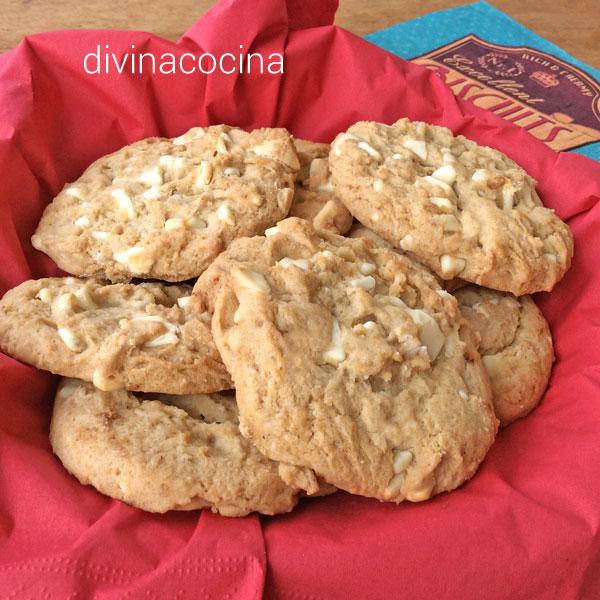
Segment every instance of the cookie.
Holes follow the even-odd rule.
[[[125,391],[101,392],[91,384],[72,379],[63,381],[56,395],[50,430],[52,448],[65,467],[83,484],[90,484],[103,493],[150,512],[207,508],[226,516],[243,516],[251,512],[273,514],[291,511],[297,502],[300,490],[285,483],[278,473],[279,465],[263,456],[239,433],[235,397],[223,394],[184,396],[149,395],[138,396]]]
[[[357,221],[353,225],[351,229],[348,233],[348,237],[355,238],[364,238],[372,240],[376,244],[383,247],[392,248],[391,244],[380,236]],[[446,280],[440,279],[440,284],[447,292],[452,292],[465,286],[467,283],[463,280],[459,278],[452,278],[454,279]],[[402,252],[400,249],[394,249],[398,252]]]
[[[521,295],[553,288],[570,266],[573,250],[571,230],[552,211],[543,206],[535,190],[536,182],[519,166],[499,151],[478,145],[462,136],[454,136],[449,129],[402,119],[391,126],[370,122],[359,122],[337,137],[332,146],[330,165],[336,193],[357,219],[392,244],[410,253],[444,279],[460,278],[480,285]]]
[[[75,183],[66,186],[46,209],[32,239],[35,248],[48,254],[64,270],[75,275],[107,278],[113,281],[128,281],[134,278],[155,278],[167,281],[182,281],[198,276],[234,238],[261,233],[287,215],[293,198],[294,180],[299,164],[291,139],[285,129],[259,129],[250,133],[223,125],[195,129],[175,139],[149,138],[130,145],[93,163]]]
[[[235,383],[242,433],[270,458],[313,470],[317,477],[349,492],[394,502],[424,500],[435,494],[455,488],[473,475],[494,439],[497,427],[487,375],[477,352],[475,334],[460,314],[455,298],[440,288],[435,278],[411,259],[362,239],[351,239],[316,230],[306,221],[290,217],[268,232],[268,236],[236,240],[197,281],[193,294],[213,313],[212,328],[215,341]]]
[[[300,168],[296,180],[294,199],[289,214],[312,222],[316,228],[339,234],[344,234],[351,228],[353,217],[346,208],[335,196],[329,170],[328,157],[330,148],[328,144],[322,144],[295,138],[294,143],[300,164]]]
[[[530,413],[539,403],[547,387],[554,358],[552,339],[548,324],[530,296],[516,297],[512,295],[470,285],[454,293],[461,311],[480,337],[479,351],[490,378],[496,414],[503,426]]]
[[[74,278],[48,278],[28,281],[7,292],[0,302],[0,350],[20,360],[57,374],[91,381],[102,390],[125,389],[179,394],[215,392],[232,387],[230,378],[214,345],[206,315],[197,314],[191,305],[191,287],[182,285],[168,286],[156,283],[107,285],[96,280],[82,280]]]

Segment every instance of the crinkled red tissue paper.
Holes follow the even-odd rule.
[[[552,328],[557,356],[550,386],[540,407],[529,417],[502,431],[476,476],[460,489],[420,504],[391,505],[342,493],[302,502],[290,515],[225,519],[207,511],[151,515],[105,497],[71,477],[52,454],[48,440],[48,424],[56,378],[0,354],[0,598],[257,599],[320,600],[417,599],[591,599],[600,597],[600,182],[600,165],[580,155],[553,152],[520,128],[456,99],[436,74],[402,60],[332,24],[337,2],[312,0],[224,0],[195,23],[176,44],[140,31],[61,31],[30,36],[0,58],[0,294],[28,278],[59,274],[57,266],[30,246],[30,237],[47,202],[98,157],[146,136],[177,136],[192,126],[225,123],[243,127],[282,126],[301,137],[327,142],[358,119],[370,119],[390,123],[403,116],[451,127],[453,131],[505,152],[536,177],[543,201],[571,225],[576,240],[574,266],[552,293],[535,296]],[[85,75],[81,59],[99,43],[109,45],[111,51],[126,52],[132,47],[155,54],[209,51],[216,55],[243,47],[266,56],[273,52],[285,53],[285,75]]]

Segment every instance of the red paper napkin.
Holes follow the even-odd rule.
[[[422,598],[551,599],[600,598],[600,203],[600,166],[582,156],[554,153],[521,129],[456,99],[435,74],[395,57],[344,30],[331,25],[337,2],[313,0],[222,0],[174,44],[143,32],[103,31],[64,31],[30,36],[0,60],[0,293],[28,278],[59,273],[51,261],[32,249],[29,240],[47,201],[95,159],[132,141],[151,135],[176,136],[192,126],[225,122],[244,127],[285,126],[296,135],[326,142],[359,118],[392,122],[403,115],[443,125],[508,154],[537,178],[542,200],[570,223],[576,238],[576,252],[572,270],[551,294],[536,297],[551,325],[558,355],[550,387],[541,406],[528,418],[503,430],[476,477],[458,490],[422,504],[391,505],[343,494],[303,502],[292,514],[271,518],[228,519],[201,512],[150,515],[106,498],[68,475],[51,453],[47,435],[55,378],[0,355],[0,597],[5,598],[257,599],[261,597],[298,600]],[[285,75],[85,75],[82,57],[101,43],[120,53],[135,48],[158,55],[164,52],[224,53],[243,47],[257,53],[285,52]]]

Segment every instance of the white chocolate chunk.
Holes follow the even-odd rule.
[[[360,288],[370,291],[374,289],[376,285],[376,280],[371,276],[366,276],[364,277],[358,278],[350,280],[349,284],[351,287]]]
[[[188,219],[187,218],[186,222],[188,226],[194,229],[204,229],[208,226],[207,225],[205,221],[198,217],[192,217]]]
[[[403,147],[409,150],[419,157],[422,161],[427,159],[427,146],[425,142],[421,140],[408,139],[403,142]]]
[[[455,276],[462,271],[463,271],[466,266],[466,262],[464,259],[458,258],[448,255],[442,255],[440,258],[441,273],[442,272],[444,276],[451,277]]]
[[[76,198],[80,200],[83,200],[83,194],[80,188],[79,188],[75,186],[70,186],[64,190],[64,193],[68,195]]]
[[[92,380],[93,385],[97,388],[103,391],[114,391],[122,388],[122,384],[105,376],[100,369],[95,369],[93,373]]]
[[[228,167],[224,169],[224,175],[229,177],[232,176],[240,176],[241,174],[239,169],[234,167]]]
[[[160,188],[157,186],[152,186],[142,194],[143,199],[152,200],[158,198],[160,195]]]
[[[442,215],[437,215],[434,217],[442,226],[443,232],[453,232],[460,231],[461,227],[459,221],[454,215],[444,214]]]
[[[394,473],[398,474],[406,470],[408,466],[413,460],[413,455],[411,451],[406,450],[396,449],[393,456],[393,469]]]
[[[147,253],[144,247],[134,246],[123,251],[114,253],[113,258],[114,260],[130,269],[133,273],[140,274],[147,272],[153,263],[152,258]]]
[[[394,153],[392,156],[392,159],[396,160],[400,160],[404,158],[403,157],[402,154],[398,153]]]
[[[359,270],[361,274],[366,275],[372,275],[376,270],[376,265],[371,263],[365,262],[359,264]]]
[[[53,292],[49,289],[47,288],[43,288],[36,294],[36,298],[40,299],[41,301],[46,303],[51,302],[54,295]]]
[[[104,231],[92,231],[90,235],[91,235],[91,237],[97,240],[104,240],[108,239],[109,235],[109,233]]]
[[[226,223],[230,225],[235,225],[235,216],[233,212],[230,207],[226,204],[221,204],[216,211],[217,219]]]
[[[428,175],[420,179],[432,185],[439,187],[444,190],[451,193],[453,192],[452,187],[443,181]]]
[[[181,218],[170,218],[165,221],[164,228],[167,230],[175,230],[182,229],[186,227],[186,223],[185,219]]]
[[[252,271],[243,270],[237,267],[231,270],[231,274],[240,286],[255,292],[266,293],[270,293],[271,290],[269,285],[264,276],[260,273]]]
[[[162,185],[163,181],[163,177],[161,171],[157,166],[145,170],[138,176],[137,181],[150,187],[154,186],[158,186]]]
[[[340,146],[346,142],[352,140],[358,140],[358,138],[352,134],[344,133],[336,138],[333,145],[333,149],[336,156],[341,156],[342,152]]]
[[[336,365],[347,357],[343,347],[341,329],[338,320],[334,318],[332,324],[331,341],[330,346],[324,353],[324,360],[329,363]]]
[[[289,188],[283,188],[278,191],[277,196],[277,202],[280,209],[285,211],[289,210],[290,205],[292,201],[293,195],[293,191]]]
[[[509,188],[503,188],[502,192],[503,204],[503,210],[511,210],[514,206],[514,190]]]
[[[80,217],[74,221],[75,226],[82,228],[86,228],[90,227],[91,223],[90,219],[86,216],[82,216]]]
[[[201,127],[194,127],[188,131],[172,140],[174,145],[184,145],[195,139],[199,138],[205,135],[205,129]]]
[[[384,185],[382,180],[380,179],[376,179],[373,183],[373,187],[374,191],[379,193],[380,192],[383,190]]]
[[[371,218],[373,222],[376,222],[380,221],[381,217],[381,215],[377,212],[373,212],[371,216]]]
[[[441,289],[437,289],[436,292],[439,296],[445,299],[449,299],[454,298],[450,293],[445,290],[440,288]]]
[[[285,257],[278,261],[281,265],[285,267],[290,266],[296,266],[301,269],[305,271],[309,271],[309,266],[308,261],[303,259],[299,259],[295,260],[288,257]]]
[[[185,296],[177,299],[177,303],[180,308],[184,309],[190,307],[192,302],[192,296]]]
[[[70,292],[66,292],[59,295],[56,300],[54,306],[57,311],[63,313],[70,314],[74,312],[77,306],[77,303],[74,294]]]
[[[555,263],[557,263],[558,258],[557,257],[555,254],[549,253],[545,253],[544,256],[548,262]]]
[[[434,171],[431,176],[435,179],[443,182],[449,185],[453,184],[456,181],[457,173],[454,167],[450,165],[443,165]]]
[[[203,160],[200,165],[197,179],[195,183],[196,187],[202,187],[209,184],[212,180],[213,176],[213,168],[211,164],[207,161]]]
[[[231,138],[226,134],[228,133],[222,132],[217,140],[216,145],[218,152],[223,153],[228,152],[228,144],[232,142]]]
[[[468,399],[468,395],[467,392],[461,389],[459,391],[458,389],[458,394],[461,399],[466,401]]]
[[[85,286],[81,287],[74,293],[77,303],[81,309],[86,310],[92,310],[98,308],[98,307],[90,290],[89,287],[84,285]]]
[[[382,156],[379,151],[378,151],[367,143],[368,142],[361,141],[357,144],[358,148],[368,153],[369,155],[378,160],[382,160]]]
[[[405,479],[405,473],[400,473],[393,476],[390,481],[383,494],[385,499],[389,500],[400,490]]]
[[[444,345],[445,337],[435,319],[425,311],[418,309],[407,309],[407,312],[419,328],[419,337],[423,345],[426,346],[429,357],[431,361],[435,360]]]
[[[241,304],[236,310],[233,317],[233,322],[238,325],[241,320],[242,316],[241,308]]]
[[[76,336],[74,332],[70,329],[65,327],[60,327],[56,330],[59,336],[68,349],[74,352],[80,352],[85,349],[85,345],[81,339]]]
[[[455,207],[454,206],[451,201],[447,198],[443,197],[437,197],[435,196],[430,198],[430,202],[439,208],[451,210]]]
[[[276,226],[274,226],[265,230],[264,234],[266,237],[270,237],[280,232],[280,229]]]
[[[473,182],[480,183],[484,183],[489,179],[490,173],[485,169],[478,169],[476,170],[475,170],[471,178]]]
[[[373,321],[365,321],[367,322],[363,323],[363,326],[366,330],[371,331],[377,329],[377,323],[376,323]]]
[[[178,343],[179,339],[177,335],[179,332],[179,327],[159,316],[155,315],[143,315],[145,316],[135,317],[131,319],[132,322],[137,321],[156,322],[161,324],[166,332],[148,341],[144,344],[144,348],[149,348]]]
[[[135,218],[136,212],[132,201],[130,197],[124,189],[117,188],[111,191],[111,196],[117,201],[118,209],[118,213],[119,217],[128,220]]]
[[[401,239],[399,244],[401,249],[409,251],[414,247],[415,242],[414,238],[411,234],[407,234]]]

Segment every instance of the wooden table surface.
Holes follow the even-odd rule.
[[[172,40],[177,39],[215,0],[87,0],[0,0],[0,53],[14,47],[24,35],[53,29],[70,28],[106,28],[146,30]],[[492,0],[493,4],[532,30],[562,47],[576,57],[600,69],[600,0]],[[468,4],[468,0],[341,0],[336,23],[358,34],[362,35],[432,11]]]

